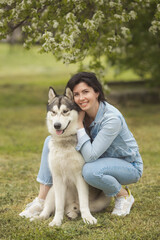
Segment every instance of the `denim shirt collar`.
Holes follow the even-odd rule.
[[[106,106],[106,102],[100,102],[98,110],[96,116],[94,120],[90,125],[89,127],[93,127],[94,125],[100,121],[101,121],[102,118],[104,114]]]

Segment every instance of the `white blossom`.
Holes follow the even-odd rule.
[[[74,24],[75,22],[76,17],[75,16],[73,13],[69,12],[66,16],[66,21],[71,24]]]
[[[32,1],[31,0],[27,0],[27,4],[32,4]]]
[[[14,0],[8,0],[7,3],[8,5],[12,5],[14,2]],[[7,2],[2,0],[2,3],[4,3]]]
[[[113,7],[117,4],[115,2],[111,1],[109,1],[109,6],[111,7]]]
[[[111,53],[113,49],[113,48],[110,44],[108,47],[108,51]]]
[[[46,31],[43,35],[44,38],[48,39],[52,37],[53,36],[52,32]]]
[[[136,12],[132,10],[132,11],[129,12],[129,17],[130,15],[131,19],[135,20],[137,16],[137,13]]]
[[[21,10],[25,10],[26,6],[24,0],[19,4],[19,6]]]
[[[100,11],[98,11],[94,14],[92,19],[94,20],[96,25],[100,24],[104,18],[104,16],[103,12],[99,10]]]
[[[122,19],[122,16],[118,14],[114,14],[114,17],[117,19]]]
[[[45,0],[40,0],[40,3],[43,4],[47,1]],[[31,0],[29,0],[29,1],[30,1]]]
[[[57,29],[56,28],[58,27],[59,23],[55,20],[53,22],[53,28]]]
[[[122,34],[125,38],[129,36],[128,35],[130,31],[129,29],[125,27],[121,27],[121,32]]]
[[[0,27],[3,27],[3,23],[4,24],[1,20],[0,22]]]
[[[75,43],[74,37],[73,34],[69,35],[69,36],[65,34],[61,34],[63,35],[61,36],[63,40],[62,39],[61,46],[61,47],[68,48],[72,48],[74,43]]]
[[[152,20],[152,25],[149,29],[150,32],[154,35],[156,35],[159,30],[160,32],[160,21],[158,21],[154,20],[153,22]]]
[[[104,1],[102,0],[96,0],[94,1],[100,5],[103,5]]]
[[[37,29],[37,23],[33,22],[32,25],[32,29]]]
[[[110,42],[116,42],[116,37],[115,36],[113,37],[109,37],[106,39]]]
[[[90,31],[91,31],[95,30],[96,26],[95,27],[95,22],[92,20],[87,19],[83,24],[83,27]]]
[[[160,12],[160,4],[158,4],[157,7],[158,12]]]

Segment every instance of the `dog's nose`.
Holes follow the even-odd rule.
[[[58,130],[61,128],[61,123],[57,122],[54,124],[54,128]]]

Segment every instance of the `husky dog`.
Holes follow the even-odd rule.
[[[82,168],[84,164],[84,160],[81,154],[76,151],[75,147],[77,143],[77,137],[78,107],[74,102],[71,90],[67,87],[65,94],[61,96],[57,95],[53,88],[50,87],[49,92],[49,98],[47,108],[47,124],[48,130],[51,135],[51,139],[49,143],[49,155],[48,159],[49,163],[49,167],[51,171],[53,180],[53,185],[48,193],[45,201],[43,210],[38,218],[47,219],[55,211],[55,215],[52,222],[50,222],[49,226],[60,226],[62,223],[64,213],[71,219],[77,218],[79,212],[80,212],[84,222],[90,224],[96,224],[97,220],[91,215],[90,210],[93,212],[97,212],[102,210],[108,206],[110,202],[110,198],[105,196],[102,191],[89,186],[84,180],[82,176]]]

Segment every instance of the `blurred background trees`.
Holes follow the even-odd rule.
[[[154,85],[160,84],[160,66],[159,62],[160,54],[160,5],[159,0],[136,0],[132,1],[126,0],[123,1],[119,0],[112,1],[106,0],[45,0],[2,0],[0,3],[0,39],[5,39],[19,29],[20,33],[18,40],[24,44],[24,47],[29,48],[33,45],[38,44],[41,46],[41,52],[51,52],[58,60],[62,59],[66,63],[82,62],[86,57],[90,56],[90,61],[88,66],[80,66],[85,70],[92,70],[102,76],[108,64],[116,67],[118,72],[128,69],[133,69],[137,74],[143,78],[147,77],[151,78]]]

